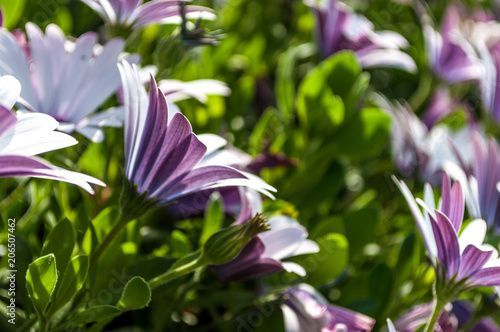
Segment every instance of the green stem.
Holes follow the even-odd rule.
[[[430,96],[431,91],[432,93],[433,82],[434,84],[432,75],[428,73],[424,73],[421,78],[417,89],[414,93],[409,99],[408,102],[414,112],[417,112],[420,107],[425,103]]]
[[[11,202],[19,197],[25,190],[31,179],[32,178],[27,178],[29,179],[22,180],[22,182],[12,191],[10,195],[8,195],[5,199],[0,202],[0,210],[4,210]]]
[[[114,239],[127,224],[131,219],[120,212],[118,218],[118,220],[113,227],[110,232],[106,234],[106,235],[102,241],[98,246],[92,255],[90,261],[90,267],[92,267],[109,246]]]
[[[168,271],[161,275],[152,279],[148,283],[151,289],[155,288],[164,284],[171,280],[176,278],[187,274],[206,264],[205,260],[201,257]]]
[[[447,303],[436,298],[435,303],[435,305],[430,319],[428,322],[424,331],[427,332],[432,332],[435,330],[435,326],[442,312],[444,307]]]

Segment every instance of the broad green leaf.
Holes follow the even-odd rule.
[[[53,228],[45,240],[45,242],[40,255],[43,256],[53,253],[57,261],[57,271],[59,276],[62,276],[70,260],[75,243],[73,225],[67,218],[64,218]]]
[[[302,260],[302,266],[307,270],[306,282],[316,287],[317,287],[339,276],[345,269],[349,260],[349,243],[344,235],[336,233],[330,233],[320,238],[316,241],[320,247],[320,251],[318,253],[309,255]]]
[[[119,308],[123,311],[140,309],[146,307],[149,303],[151,299],[151,290],[148,284],[143,278],[139,277],[134,277],[127,283],[123,291],[122,296],[117,306]]]
[[[221,227],[222,223],[224,219],[224,208],[222,198],[219,192],[215,192],[210,195],[209,201],[207,205],[203,227],[202,233],[199,241],[200,245],[206,242],[211,235],[218,231]]]
[[[99,305],[90,308],[77,314],[72,320],[76,323],[82,324],[86,324],[114,318],[122,313],[120,309],[114,306],[108,305]]]
[[[343,51],[335,54],[327,59],[320,65],[324,64],[328,75],[326,78],[326,82],[334,94],[343,98],[343,99],[347,97],[362,71],[356,56],[353,52],[347,51]]]
[[[56,291],[53,303],[50,309],[50,313],[53,314],[65,304],[71,300],[74,295],[78,292],[85,282],[89,266],[89,259],[87,255],[80,255],[74,257],[69,263],[63,276],[60,285]]]
[[[191,252],[191,246],[188,238],[182,231],[178,230],[174,230],[172,233],[171,237],[172,257],[177,258],[178,258],[182,257]]]
[[[40,315],[44,315],[44,312],[51,300],[52,294],[55,288],[57,280],[56,258],[53,253],[39,258],[29,265],[28,270],[27,277],[26,277],[28,293],[37,311]]]
[[[337,131],[329,141],[327,148],[334,154],[339,156],[356,157],[365,157],[377,155],[387,142],[389,137],[391,120],[389,115],[377,108],[365,108],[354,115],[348,123],[346,123],[340,128]]]

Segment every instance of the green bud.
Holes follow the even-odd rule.
[[[267,221],[259,213],[255,217],[244,224],[231,226],[218,231],[207,240],[203,247],[202,258],[207,264],[220,265],[228,262],[235,258],[254,236],[269,229],[266,223]]]

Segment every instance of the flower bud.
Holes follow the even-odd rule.
[[[254,236],[269,229],[264,218],[259,213],[255,217],[244,224],[231,226],[221,230],[212,235],[203,246],[203,251],[202,255],[204,260],[209,264],[220,265],[228,262],[235,258]]]

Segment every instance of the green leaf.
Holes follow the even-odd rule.
[[[315,50],[314,45],[307,43],[309,44],[303,44],[296,47],[290,47],[286,52],[282,54],[279,60],[276,72],[276,80],[275,87],[277,104],[285,122],[288,123],[293,120],[294,116],[293,112],[295,102],[294,71],[296,67],[297,60],[310,56]]]
[[[40,255],[43,256],[53,253],[57,261],[57,271],[59,276],[62,276],[70,260],[75,243],[73,225],[67,218],[64,218],[53,228],[45,240],[45,242]]]
[[[76,323],[82,324],[86,324],[90,323],[104,320],[111,319],[121,314],[123,312],[119,308],[109,305],[99,305],[90,308],[77,314],[72,320]]]
[[[306,269],[307,273],[306,282],[316,287],[317,287],[339,276],[345,269],[349,260],[349,243],[344,235],[336,233],[330,233],[316,240],[321,250],[318,253],[310,255],[302,260],[302,266]]]
[[[38,313],[43,316],[46,309],[50,301],[57,282],[56,257],[52,254],[47,255],[39,258],[29,265],[26,279],[27,281],[27,285],[28,293]]]
[[[329,141],[327,148],[333,153],[338,156],[357,157],[361,156],[365,157],[377,155],[387,142],[389,137],[391,120],[389,115],[377,108],[366,108],[354,114],[350,121],[341,127]]]
[[[127,283],[123,291],[122,296],[117,306],[119,308],[123,311],[140,309],[146,307],[149,303],[151,299],[151,290],[147,282],[143,278],[139,277],[134,277]]]
[[[171,237],[172,257],[177,258],[178,258],[182,257],[191,252],[191,246],[189,242],[189,239],[182,231],[178,230],[174,230],[172,233]]]
[[[14,28],[21,17],[22,14],[25,7],[26,0],[18,0],[14,1],[10,0],[0,0],[0,5],[4,11],[5,22],[5,26],[10,30]]]
[[[74,257],[70,262],[67,267],[57,291],[56,291],[53,304],[50,309],[50,313],[53,314],[65,304],[71,300],[76,293],[80,290],[84,283],[86,278],[89,267],[89,259],[87,255],[80,255]]]
[[[210,195],[209,201],[207,205],[203,227],[202,233],[199,241],[200,245],[206,242],[211,235],[218,231],[221,227],[224,217],[224,209],[223,202],[221,196],[219,192],[215,192]]]

